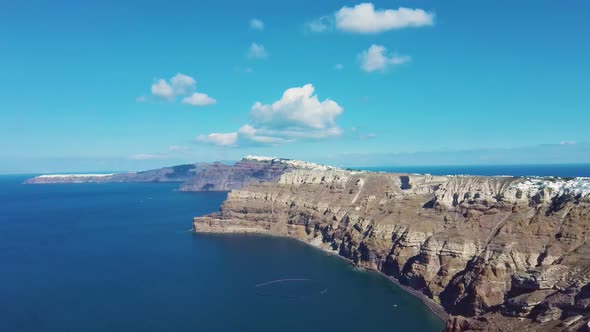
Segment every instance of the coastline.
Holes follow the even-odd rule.
[[[396,286],[418,299],[433,313],[444,322],[449,320],[450,316],[441,305],[435,302],[424,294],[406,285],[404,285],[397,279],[378,270],[357,265],[351,260],[323,246],[312,243],[295,237],[273,233],[265,229],[260,229],[248,227],[243,227],[228,229],[227,228],[212,230],[199,230],[193,225],[192,233],[197,234],[228,235],[234,234],[237,235],[257,235],[296,240],[309,246],[317,249],[328,255],[344,260],[351,265],[368,273],[375,273],[380,275]]]

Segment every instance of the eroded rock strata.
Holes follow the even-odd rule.
[[[382,272],[419,291],[443,307],[451,316],[447,322],[447,331],[486,330],[559,331],[584,329],[590,317],[590,180],[581,178],[571,179],[534,179],[506,177],[441,176],[356,172],[337,169],[294,169],[269,182],[253,183],[241,189],[231,191],[218,213],[194,219],[194,231],[221,233],[252,232],[292,237],[348,258],[358,266]]]

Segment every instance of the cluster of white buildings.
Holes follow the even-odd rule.
[[[534,192],[546,189],[551,192],[552,196],[566,194],[586,196],[590,194],[590,178],[586,177],[577,177],[572,179],[537,177],[527,177],[525,180],[514,184],[513,187],[524,192]]]
[[[262,162],[276,162],[288,165],[298,169],[304,169],[324,171],[329,170],[339,170],[340,168],[318,164],[304,161],[287,159],[275,157],[257,156],[252,155],[248,155],[243,158],[243,160],[257,161]]]

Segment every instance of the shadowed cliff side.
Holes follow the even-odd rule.
[[[247,160],[243,160],[232,165],[228,165],[219,163],[215,163],[199,169],[195,172],[194,176],[185,182],[180,187],[179,191],[227,191],[240,188],[246,185],[255,183],[271,181],[277,181],[280,175],[293,168],[288,165],[278,162],[263,162]]]
[[[419,291],[441,305],[452,315],[447,324],[447,331],[480,330],[514,330],[533,331],[582,329],[590,318],[590,185],[590,180],[583,178],[576,179],[414,175],[356,172],[334,169],[297,169],[285,173],[273,182],[255,183],[231,192],[218,213],[194,219],[194,231],[222,233],[252,232],[296,238],[349,259],[358,266],[382,272]]]

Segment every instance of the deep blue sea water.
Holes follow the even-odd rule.
[[[440,331],[443,324],[422,303],[378,275],[355,270],[345,261],[293,240],[245,235],[197,235],[190,232],[192,217],[217,210],[227,194],[221,193],[183,193],[175,191],[177,184],[96,184],[22,185],[23,176],[0,176],[0,331],[143,331]],[[310,279],[289,281],[257,286],[276,279]]]

